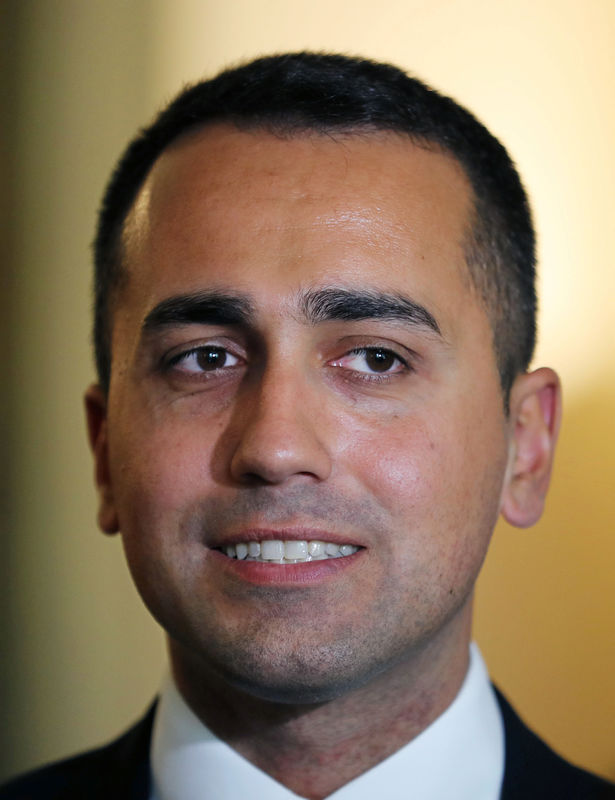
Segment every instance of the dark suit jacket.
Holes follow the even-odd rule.
[[[153,705],[144,718],[120,738],[106,746],[42,768],[13,781],[0,790],[0,800],[149,800],[150,787],[149,749],[155,705]],[[506,743],[505,772],[501,800],[615,800],[615,786],[564,761],[526,727],[502,695],[497,693],[504,722]]]

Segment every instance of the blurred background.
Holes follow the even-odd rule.
[[[395,62],[467,105],[505,142],[523,174],[533,203],[540,240],[540,343],[535,363],[557,367],[565,385],[565,417],[552,491],[543,521],[528,532],[499,526],[478,590],[476,636],[495,679],[530,724],[565,756],[615,779],[615,338],[612,325],[615,314],[615,97],[615,2],[601,0],[353,0],[2,0],[0,7],[0,153],[0,336],[5,389],[0,392],[1,502],[0,578],[3,586],[0,677],[2,777],[108,739],[140,714],[155,692],[165,668],[163,637],[137,598],[124,565],[119,538],[106,538],[96,530],[92,474],[80,397],[93,376],[89,345],[90,244],[98,202],[108,173],[124,144],[184,83],[256,54],[306,48],[347,52]]]

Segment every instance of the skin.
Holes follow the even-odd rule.
[[[516,525],[531,525],[541,513],[559,419],[559,386],[554,372],[544,369],[517,377],[506,416],[487,316],[469,280],[462,249],[473,200],[468,183],[456,161],[392,134],[281,137],[219,125],[187,135],[160,156],[129,215],[124,231],[125,280],[114,303],[111,382],[108,398],[94,385],[85,399],[100,495],[99,523],[105,532],[121,532],[130,569],[146,604],[168,633],[172,670],[184,697],[205,723],[261,768],[302,796],[322,798],[417,735],[453,700],[467,669],[473,587],[500,511]],[[361,549],[349,558],[290,567],[237,565],[215,548],[239,541],[296,538],[354,544]],[[323,289],[409,299],[435,322],[378,315],[362,319],[321,319],[305,313],[305,295]],[[214,293],[240,298],[251,310],[239,324],[202,317],[169,324],[158,311],[169,299]],[[214,369],[206,367],[205,351],[226,362]]]

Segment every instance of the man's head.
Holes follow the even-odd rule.
[[[107,389],[111,370],[110,332],[113,322],[113,298],[122,276],[122,233],[124,220],[149,170],[168,145],[189,131],[216,122],[229,122],[241,129],[262,129],[284,137],[310,132],[328,135],[392,131],[408,136],[415,144],[452,155],[462,166],[473,189],[473,204],[462,244],[471,280],[488,311],[505,402],[515,376],[529,367],[535,341],[535,240],[527,199],[516,170],[503,146],[467,110],[392,66],[336,55],[301,53],[259,59],[184,90],[130,145],[119,163],[105,195],[95,245],[95,352],[100,383]]]
[[[265,699],[304,702],[329,699],[385,674],[409,681],[409,663],[438,663],[444,669],[467,656],[472,590],[499,512],[518,525],[532,524],[540,514],[548,480],[559,409],[557,379],[549,369],[523,374],[524,362],[513,362],[508,414],[502,402],[502,361],[493,348],[494,286],[511,286],[507,266],[482,263],[485,281],[479,278],[477,252],[497,235],[477,219],[478,191],[466,165],[446,147],[425,144],[425,137],[369,125],[308,126],[305,120],[245,123],[227,113],[204,125],[201,120],[158,146],[159,157],[124,161],[146,164],[130,185],[114,236],[108,213],[122,180],[109,192],[98,249],[120,260],[110,311],[111,380],[86,396],[100,498],[99,524],[107,532],[121,531],[130,568],[146,604],[168,632],[175,674],[213,675]],[[337,59],[303,56],[263,62],[253,70],[291,75],[297,62],[312,70],[354,69],[402,80],[396,70]],[[443,100],[449,122],[461,113],[462,143],[475,122]],[[263,89],[236,77],[246,104]],[[526,216],[525,198],[510,163],[504,160]],[[489,139],[500,172],[504,152]],[[279,119],[286,106],[280,88]]]

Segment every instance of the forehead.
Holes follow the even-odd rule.
[[[259,130],[241,131],[230,125],[216,125],[190,133],[169,147],[156,162],[128,217],[123,235],[128,288],[151,294],[151,304],[167,293],[199,290],[203,284],[224,286],[230,281],[238,288],[262,287],[264,299],[275,289],[349,283],[365,280],[384,289],[412,288],[418,294],[433,283],[468,283],[462,248],[472,210],[472,192],[463,170],[452,157],[416,144],[403,135],[381,132],[328,136],[308,133],[284,138]]]

